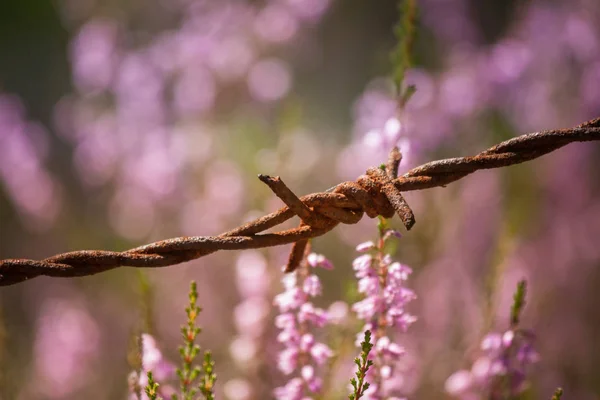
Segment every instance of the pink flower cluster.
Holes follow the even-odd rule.
[[[319,278],[315,275],[310,273],[310,268],[319,267],[332,270],[332,264],[325,257],[313,253],[309,255],[297,271],[284,277],[283,282],[285,291],[275,297],[274,302],[279,309],[281,314],[276,317],[275,324],[281,331],[276,339],[286,347],[279,355],[278,367],[284,374],[289,375],[298,370],[300,374],[274,390],[275,398],[279,400],[306,400],[312,398],[306,393],[315,394],[320,392],[322,385],[322,379],[316,375],[314,363],[319,366],[327,362],[333,354],[332,350],[324,343],[317,342],[311,330],[312,326],[321,327],[326,325],[329,319],[328,314],[325,310],[314,306],[310,299],[321,294],[322,289]]]
[[[141,388],[141,395],[144,400],[149,399],[144,390],[148,382],[147,372],[152,372],[155,380],[160,383],[160,387],[159,391],[161,395],[168,398],[175,393],[175,389],[170,385],[164,383],[175,377],[175,373],[176,369],[174,364],[166,360],[158,346],[154,337],[144,332],[141,336],[142,344],[141,355],[142,367],[139,376],[136,371],[131,372],[129,379],[129,398],[132,400],[137,399],[136,387]]]
[[[475,399],[483,397],[495,400],[517,395],[527,388],[526,373],[529,367],[539,359],[539,355],[534,349],[533,344],[535,337],[531,331],[523,330],[509,330],[504,333],[491,333],[485,336],[481,343],[482,355],[474,363],[471,370],[460,370],[456,372],[447,379],[445,386],[446,391],[451,395],[459,399]]]
[[[413,291],[404,286],[412,270],[407,266],[397,262],[393,262],[391,256],[385,252],[385,245],[390,238],[400,236],[398,232],[391,230],[382,231],[378,244],[368,241],[357,246],[357,251],[367,253],[360,256],[354,260],[353,266],[358,282],[358,291],[364,295],[364,299],[354,304],[352,308],[360,319],[366,321],[363,330],[358,336],[357,346],[364,335],[364,331],[369,330],[373,333],[375,343],[374,350],[371,354],[375,362],[374,366],[369,371],[366,377],[371,386],[365,393],[365,399],[382,399],[388,391],[384,386],[384,382],[392,379],[394,366],[404,353],[404,348],[392,340],[389,335],[395,332],[387,328],[394,328],[404,333],[417,318],[405,311],[406,305],[417,297]]]

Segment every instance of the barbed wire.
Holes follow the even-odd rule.
[[[415,219],[412,211],[402,196],[401,192],[444,186],[478,170],[505,167],[534,159],[573,142],[600,141],[600,117],[569,129],[548,130],[519,136],[496,145],[474,156],[445,159],[431,162],[412,169],[400,177],[396,177],[401,157],[399,149],[392,149],[386,168],[371,168],[354,182],[343,182],[324,192],[298,197],[278,177],[258,176],[285,203],[285,207],[217,236],[179,237],[152,243],[121,252],[100,250],[86,250],[63,253],[42,260],[8,259],[0,261],[0,286],[16,284],[38,276],[65,277],[77,277],[91,275],[123,266],[142,268],[152,268],[170,266],[202,257],[220,250],[235,250],[261,248],[294,243],[285,271],[293,271],[301,259],[309,239],[325,234],[340,223],[351,224],[357,223],[365,213],[372,218],[380,215],[388,219],[397,213],[408,230],[414,225]],[[261,233],[286,221],[297,215],[301,221],[299,227],[270,233]]]

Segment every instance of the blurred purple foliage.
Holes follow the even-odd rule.
[[[282,204],[254,177],[258,173],[280,175],[298,193],[322,190],[385,161],[391,145],[399,144],[404,156],[400,171],[439,157],[466,155],[497,142],[528,131],[571,126],[600,114],[600,3],[593,0],[517,1],[420,0],[415,66],[405,78],[418,89],[401,113],[394,98],[387,53],[394,47],[392,28],[398,18],[395,1],[364,2],[316,0],[214,1],[206,0],[136,1],[59,0],[51,12],[26,0],[0,6],[0,257],[44,257],[61,251],[89,248],[119,249],[168,236],[216,234]],[[411,399],[443,398],[446,378],[482,358],[478,346],[486,332],[500,332],[508,318],[513,288],[524,277],[532,288],[524,320],[540,334],[535,349],[544,356],[532,369],[523,399],[548,398],[559,384],[574,400],[600,399],[599,295],[600,273],[600,154],[597,144],[572,145],[532,163],[500,171],[480,172],[446,188],[405,194],[419,222],[397,245],[398,257],[414,268],[410,286],[418,295],[410,310],[420,318],[399,340],[405,352],[394,367],[399,392]],[[35,399],[118,398],[127,397],[127,342],[141,321],[136,274],[124,269],[92,277],[67,280],[42,278],[0,291],[0,398]],[[268,398],[291,381],[277,370],[278,343],[273,304],[288,248],[215,255],[176,267],[146,272],[154,287],[152,338],[159,343],[161,359],[174,361],[188,281],[198,281],[203,347],[212,350],[216,361],[218,398],[247,400]],[[330,322],[321,340],[332,348],[331,369],[297,369],[299,379],[308,382],[320,377],[325,398],[345,398],[354,368],[356,319],[346,316],[348,303],[360,301],[351,265],[354,246],[376,235],[376,223],[366,217],[359,224],[342,227],[313,243],[315,250],[331,258],[337,269],[318,273],[323,294],[314,300],[314,309],[326,309]],[[64,41],[61,52],[53,52],[46,35]],[[61,22],[62,29],[48,28],[45,17]]]

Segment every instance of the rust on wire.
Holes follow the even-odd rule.
[[[444,186],[478,170],[505,167],[534,159],[573,142],[600,141],[600,117],[568,129],[548,130],[519,136],[496,145],[474,156],[433,161],[412,169],[400,177],[396,177],[401,156],[397,149],[392,150],[385,169],[373,168],[353,182],[344,182],[325,192],[311,194],[298,198],[278,177],[258,176],[285,203],[286,207],[217,236],[172,238],[120,252],[97,250],[87,250],[64,253],[42,260],[10,259],[0,260],[0,285],[12,285],[38,276],[69,277],[87,276],[123,266],[151,268],[170,266],[202,257],[220,250],[236,250],[267,247],[294,243],[286,270],[293,271],[298,265],[307,247],[309,239],[325,234],[340,223],[351,224],[357,223],[365,213],[372,218],[379,215],[389,218],[397,213],[408,230],[413,226],[415,219],[412,211],[400,192]],[[297,215],[302,223],[296,228],[270,233],[261,233],[282,223]]]

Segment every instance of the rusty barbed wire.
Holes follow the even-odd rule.
[[[380,215],[388,219],[397,213],[408,230],[416,223],[412,211],[402,196],[401,192],[444,186],[478,170],[505,167],[534,159],[573,142],[579,142],[600,140],[600,117],[568,129],[548,130],[519,136],[496,145],[474,156],[447,159],[430,162],[412,169],[400,177],[396,177],[401,155],[397,148],[392,151],[385,169],[371,168],[354,182],[344,182],[325,192],[310,194],[299,198],[277,177],[258,175],[287,206],[218,236],[192,237],[180,237],[152,243],[121,252],[98,250],[86,250],[63,253],[42,260],[8,259],[0,261],[0,286],[16,284],[41,275],[56,277],[75,277],[91,275],[123,266],[151,268],[170,266],[202,257],[220,250],[236,250],[267,247],[293,243],[286,271],[293,271],[301,259],[309,239],[325,234],[340,223],[351,224],[357,223],[365,213],[372,218]],[[270,233],[261,233],[282,223],[297,215],[302,223],[296,228]]]

